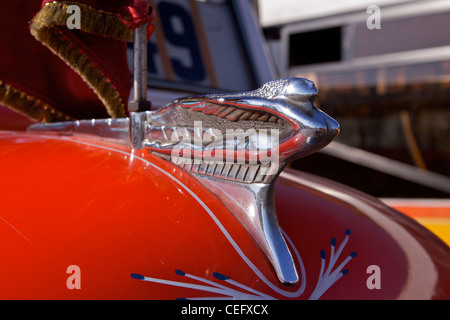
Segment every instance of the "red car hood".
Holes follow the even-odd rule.
[[[414,221],[377,200],[350,188],[316,176],[288,169],[283,172],[275,184],[276,204],[280,226],[294,258],[300,278],[299,284],[289,287],[280,284],[268,260],[246,231],[219,199],[189,174],[172,164],[143,151],[133,152],[129,148],[96,140],[85,140],[31,133],[3,132],[0,136],[0,159],[2,200],[0,204],[0,253],[3,261],[0,274],[0,299],[168,299],[186,298],[287,299],[450,299],[450,251],[447,245]]]

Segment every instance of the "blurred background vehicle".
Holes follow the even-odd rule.
[[[346,145],[381,155],[419,168],[446,176],[450,176],[450,111],[449,107],[450,39],[444,27],[450,18],[450,1],[379,1],[378,12],[370,10],[371,1],[341,1],[338,6],[331,1],[318,1],[312,4],[301,1],[291,2],[291,10],[283,10],[283,3],[275,10],[269,1],[261,1],[261,21],[280,74],[284,76],[304,76],[316,80],[321,92],[320,100],[322,108],[337,118],[341,124],[342,131],[338,141]],[[327,174],[372,194],[383,197],[448,197],[448,180],[439,181],[439,177],[428,186],[424,180],[415,185],[380,174],[374,175],[355,161],[352,170],[342,170],[343,163],[335,162],[336,167],[325,165],[328,157],[321,155],[302,164],[310,170],[327,167]],[[384,172],[382,159],[376,158],[374,162],[379,162],[377,169]],[[374,19],[378,19],[379,28],[369,28]],[[400,179],[402,170],[396,169],[385,173],[396,172]],[[361,164],[370,164],[370,159],[361,160]],[[389,168],[389,161],[384,167]]]

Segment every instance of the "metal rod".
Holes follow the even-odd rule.
[[[146,24],[139,27],[134,30],[134,45],[133,56],[134,60],[133,67],[133,85],[134,91],[133,98],[134,100],[129,102],[128,107],[129,112],[146,111],[151,109],[151,104],[147,97],[147,24]]]

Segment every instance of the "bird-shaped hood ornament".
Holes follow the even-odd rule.
[[[169,160],[193,175],[222,200],[244,226],[271,262],[280,281],[286,285],[292,285],[298,282],[299,278],[291,255],[280,230],[274,203],[273,186],[276,178],[289,162],[320,150],[332,141],[339,134],[339,124],[333,119],[316,107],[315,102],[318,91],[312,81],[301,78],[288,78],[269,82],[254,91],[228,94],[217,94],[189,97],[175,100],[159,111],[131,114],[131,127],[142,129],[133,131],[132,143],[135,147],[148,149],[153,153]]]

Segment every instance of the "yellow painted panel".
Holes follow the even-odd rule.
[[[417,218],[416,220],[439,237],[450,246],[450,219],[442,218]]]

